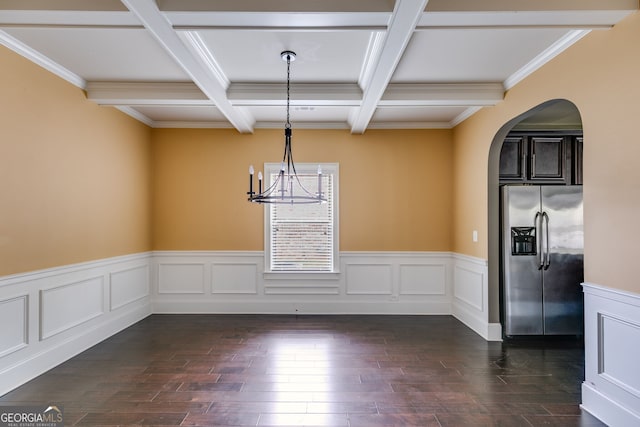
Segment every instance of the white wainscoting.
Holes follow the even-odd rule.
[[[640,426],[640,371],[638,364],[640,353],[640,295],[607,288],[586,282],[583,286],[585,298],[585,380],[582,386],[582,407],[611,427],[622,426]]]
[[[0,277],[0,395],[16,387],[152,313],[387,314],[454,315],[486,339],[500,339],[500,326],[488,323],[486,260],[444,252],[341,252],[339,273],[264,273],[264,256],[262,251],[242,252],[198,251],[157,251],[113,258],[10,276]]]
[[[151,314],[150,293],[150,253],[142,253],[32,272],[0,277],[0,395],[7,392]]]
[[[249,252],[155,251],[153,257],[153,312],[158,313],[253,313],[346,314],[451,314],[452,286],[452,254],[447,252],[342,252],[340,256],[340,273],[264,273],[264,256],[262,251]]]
[[[488,288],[488,265],[486,260],[458,254],[453,254],[453,291],[452,312],[454,316],[488,341],[502,341],[502,328],[500,323],[489,323]]]

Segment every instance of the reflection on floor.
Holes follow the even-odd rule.
[[[258,315],[153,315],[0,398],[0,405],[29,404],[57,404],[64,407],[65,425],[94,425],[359,426],[603,426],[597,419],[579,409],[584,355],[581,345],[523,341],[512,343],[487,342],[451,316],[310,316]]]

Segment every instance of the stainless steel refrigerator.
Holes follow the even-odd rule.
[[[583,295],[581,285],[583,278],[583,207],[582,186],[503,186],[502,191],[502,293],[504,334],[508,336],[529,335],[583,335]]]

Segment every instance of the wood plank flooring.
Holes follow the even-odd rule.
[[[584,355],[581,343],[527,342],[507,343],[487,342],[451,316],[305,316],[263,315],[153,315],[0,398],[0,405],[56,403],[64,407],[65,426],[132,425],[181,426],[346,426],[351,427],[404,426],[604,426],[598,420],[579,408]]]

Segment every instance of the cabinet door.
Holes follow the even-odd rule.
[[[542,137],[532,136],[529,141],[530,159],[530,173],[529,180],[539,182],[567,183],[566,168],[566,156],[567,152],[566,143],[566,138],[561,136],[557,137]]]
[[[524,181],[526,178],[525,161],[525,155],[526,151],[525,147],[526,141],[524,137],[506,137],[503,143],[500,155],[499,178],[501,181],[520,182]]]
[[[573,150],[574,153],[573,158],[573,183],[577,185],[583,185],[583,137],[576,137],[574,141],[574,145]]]

